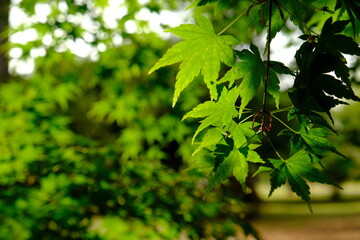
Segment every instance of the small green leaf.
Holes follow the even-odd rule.
[[[249,162],[256,163],[264,163],[264,161],[256,151],[250,150],[248,152],[247,159]],[[251,150],[252,148],[255,144],[250,144],[249,147]],[[257,145],[256,146],[257,148]]]
[[[261,142],[256,132],[252,128],[253,123],[251,121],[247,121],[247,122],[240,123],[238,126],[241,130],[244,135],[248,138],[248,141],[253,140],[255,142]],[[256,123],[253,125],[256,126]]]
[[[237,52],[240,61],[235,64],[224,76],[219,82],[224,82],[229,81],[231,86],[236,79],[243,79],[239,87],[240,91],[241,101],[240,112],[240,116],[242,111],[250,101],[255,95],[261,83],[265,76],[265,66],[262,61],[257,48],[252,45],[251,48],[255,51],[251,52],[248,50],[242,50],[241,52]]]
[[[239,148],[244,146],[247,142],[246,136],[244,134],[241,127],[234,121],[232,121],[229,128],[228,128],[230,136],[228,137],[230,137],[234,140],[234,144],[236,148]]]
[[[227,159],[230,154],[233,148],[234,147],[230,145],[218,144],[215,149],[214,153],[215,157],[214,159],[213,170],[210,174],[208,183],[207,187],[205,191],[204,198],[206,198],[207,194],[217,185],[224,181],[230,176],[232,169],[231,162]]]
[[[197,16],[197,21],[198,25],[192,24],[183,24],[177,27],[168,30],[168,31],[186,40],[176,44],[166,52],[162,58],[150,69],[149,74],[162,67],[180,62],[180,69],[176,77],[175,90],[173,101],[173,106],[176,104],[177,100],[181,93],[194,79],[200,72],[204,76],[204,81],[209,89],[210,93],[212,99],[217,99],[216,81],[217,81],[220,69],[220,63],[222,62],[229,66],[232,66],[234,62],[233,51],[230,46],[236,44],[237,40],[231,36],[225,35],[220,36],[216,35],[210,20],[203,16]]]
[[[265,166],[260,166],[256,172],[251,176],[254,177],[260,173],[263,172],[265,172],[273,170],[273,168]]]
[[[303,19],[304,17],[307,13],[309,4],[312,3],[312,0],[290,0],[292,1],[286,0],[278,0],[279,5],[281,9],[286,11],[290,13],[289,16],[290,20],[296,25],[299,26],[300,30],[306,33]]]
[[[194,155],[204,148],[218,144],[223,138],[222,132],[217,128],[212,128],[208,130],[204,136],[198,148],[194,151],[192,155]]]
[[[247,193],[249,188],[246,185],[246,180],[248,175],[249,169],[248,162],[263,162],[255,151],[251,150],[250,146],[246,146],[239,148],[233,147],[232,149],[227,146],[223,146],[221,147],[218,145],[215,151],[216,161],[220,163],[217,168],[215,165],[213,175],[210,176],[209,182],[206,191],[207,195],[215,186],[228,178],[232,173],[233,175],[241,185],[244,192]],[[257,146],[251,146],[252,150]]]
[[[183,120],[187,118],[205,118],[201,123],[194,135],[193,142],[195,138],[201,131],[210,126],[230,125],[232,122],[234,117],[238,115],[238,113],[235,107],[235,103],[239,95],[239,91],[236,87],[228,91],[224,86],[218,101],[207,101],[198,105],[195,107],[183,117]]]

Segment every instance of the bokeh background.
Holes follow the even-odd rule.
[[[192,1],[180,0],[62,0],[42,1],[28,0],[0,0],[0,13],[1,49],[0,56],[0,239],[7,240],[43,239],[140,240],[165,239],[255,239],[263,236],[267,239],[360,240],[360,104],[338,108],[333,112],[339,136],[331,140],[350,159],[341,159],[337,156],[328,156],[326,168],[331,178],[344,187],[344,191],[317,184],[311,185],[314,215],[310,214],[305,204],[284,187],[268,199],[269,181],[266,173],[248,181],[254,192],[244,196],[238,183],[232,178],[215,189],[207,198],[203,199],[206,183],[206,174],[190,167],[199,158],[207,158],[206,152],[192,156],[191,138],[197,126],[197,121],[181,121],[182,116],[200,102],[209,99],[207,90],[199,79],[185,90],[176,107],[172,109],[171,104],[177,66],[163,68],[150,75],[146,73],[170,46],[179,40],[163,30],[184,23],[192,23],[195,13],[211,16],[218,32],[249,6],[249,1],[230,1],[231,8],[216,16],[212,5],[194,10],[184,10]],[[244,43],[237,48],[247,47],[250,41],[264,47],[264,25],[258,21],[260,12],[255,7],[249,16],[241,18],[228,32]],[[273,55],[275,60],[285,61],[291,68],[294,64],[292,60],[299,42],[297,37],[300,33],[289,23],[274,40]],[[355,89],[360,80],[359,59],[349,58]],[[325,12],[313,12],[308,19],[327,19]],[[290,87],[293,79],[282,79],[282,90]],[[285,149],[289,144],[280,139],[276,145]],[[281,105],[286,106],[290,103],[284,92]],[[260,154],[269,151],[265,144],[260,150]],[[320,8],[326,1],[319,1]]]

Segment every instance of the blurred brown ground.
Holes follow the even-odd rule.
[[[263,202],[259,207],[260,217],[252,222],[254,226],[261,234],[265,240],[360,240],[360,186],[359,182],[343,183],[344,190],[341,193],[341,197],[340,201],[331,202],[331,194],[334,189],[330,186],[318,184],[312,186],[312,205],[313,215],[309,210],[307,204],[299,200],[299,198],[288,189],[284,188],[277,192],[272,197],[268,198],[268,187],[264,186],[259,186],[258,191]],[[249,238],[246,240],[253,240],[253,238]]]
[[[304,216],[296,217],[294,216],[290,217],[280,216],[264,217],[253,222],[254,226],[261,232],[265,240],[360,240],[360,215],[340,216],[321,216],[311,215],[306,217]]]

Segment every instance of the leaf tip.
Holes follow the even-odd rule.
[[[155,71],[154,68],[151,68],[148,72],[147,74],[150,75],[151,74]]]
[[[312,215],[314,214],[313,211],[310,200],[306,200],[307,205],[309,210]]]
[[[172,102],[172,108],[174,108],[177,102],[177,98],[175,95]],[[184,119],[186,116],[186,115],[182,118]]]

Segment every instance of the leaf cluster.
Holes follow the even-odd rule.
[[[349,21],[339,21],[333,22],[331,17],[325,23],[320,36],[304,35],[300,37],[306,41],[301,46],[296,54],[296,61],[299,68],[299,74],[295,77],[294,87],[289,94],[294,106],[302,113],[306,114],[314,111],[319,112],[324,112],[330,116],[330,110],[338,104],[346,104],[342,99],[359,101],[360,100],[354,93],[351,87],[349,69],[346,64],[345,58],[343,54],[347,54],[360,56],[360,49],[357,43],[351,38],[344,35],[340,34],[345,28]],[[333,72],[335,76],[329,74]]]
[[[265,50],[270,51],[272,38],[285,27],[286,20],[290,19],[304,34],[300,37],[304,42],[295,53],[297,69],[292,71],[282,63],[270,60],[270,52],[265,59],[254,44],[250,44],[249,49],[237,50],[231,46],[239,44],[234,37],[221,34],[233,25],[242,15],[238,17],[218,34],[215,33],[210,21],[202,16],[197,16],[197,25],[193,24],[181,25],[168,31],[186,40],[176,44],[155,64],[150,73],[161,67],[180,62],[180,70],[176,77],[175,91],[173,105],[176,103],[181,92],[201,73],[210,93],[211,99],[199,104],[186,114],[183,119],[192,118],[200,118],[200,124],[193,137],[193,143],[198,144],[193,156],[205,150],[212,156],[212,160],[197,160],[193,167],[210,170],[206,194],[217,185],[234,175],[240,184],[244,192],[248,191],[246,184],[249,173],[249,163],[259,167],[255,175],[261,172],[270,171],[270,196],[274,190],[288,182],[294,192],[310,205],[310,190],[307,181],[330,184],[339,187],[328,178],[323,171],[322,158],[331,152],[345,158],[332,144],[327,137],[332,133],[336,133],[328,120],[333,121],[330,110],[340,104],[346,104],[346,100],[360,101],[352,89],[350,78],[350,69],[345,60],[345,55],[360,56],[360,49],[356,41],[343,33],[349,23],[355,24],[354,19],[359,14],[357,1],[337,1],[335,10],[341,8],[343,3],[348,13],[350,20],[335,20],[331,17],[325,20],[320,34],[316,34],[307,24],[306,17],[318,16],[310,6],[313,1],[307,0],[297,0],[287,1],[253,1],[244,13],[250,14],[250,10],[258,6],[260,14],[258,20],[269,25]],[[285,128],[278,134],[288,137],[290,145],[287,151],[289,156],[286,161],[279,153],[266,132],[271,131],[273,118]],[[293,105],[280,110],[280,82],[279,77],[283,73],[294,77],[294,86],[287,92]],[[257,148],[267,140],[279,159],[258,155]],[[189,7],[199,7],[216,2],[216,13],[220,12],[222,1],[210,0],[197,0]],[[260,91],[263,96],[263,103],[260,110],[249,108]],[[287,122],[279,118],[275,114],[289,111]],[[269,110],[268,95],[274,99],[273,110]],[[221,63],[225,64],[225,72],[222,77]],[[288,126],[291,121],[296,122],[295,127]]]

